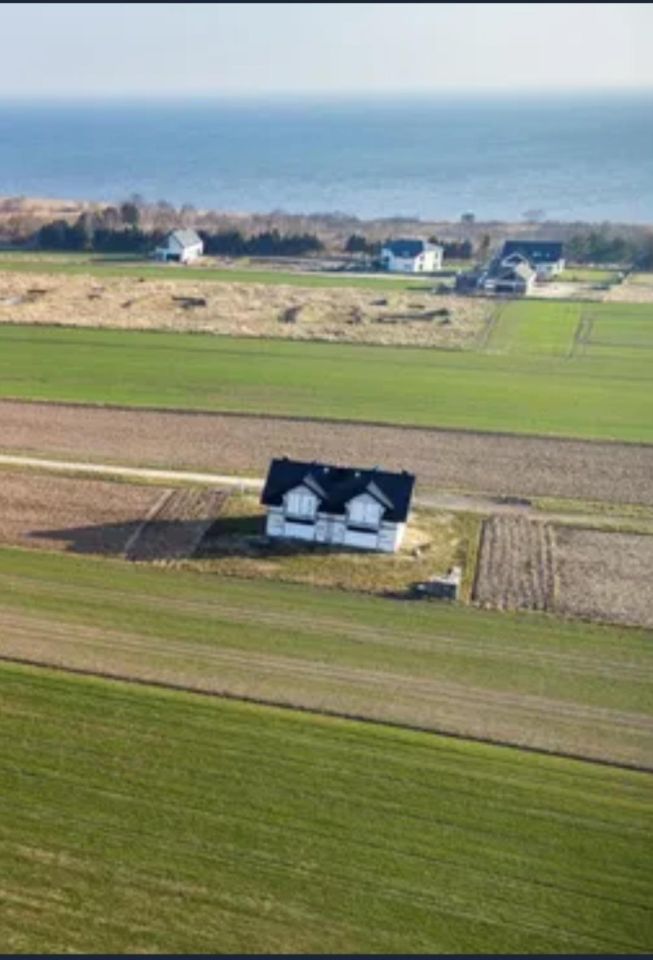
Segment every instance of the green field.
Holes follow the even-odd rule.
[[[504,306],[487,340],[472,350],[461,351],[227,338],[198,334],[174,334],[11,326],[0,327],[0,396],[16,398],[261,413],[524,433],[653,442],[653,397],[649,344],[653,330],[653,307],[636,305],[554,303],[515,301]],[[620,338],[634,345],[578,349],[579,331],[588,317],[599,331],[602,324],[618,323]]]
[[[652,676],[653,648],[651,631],[568,622],[547,616],[490,613],[454,605],[395,601],[287,584],[221,578],[208,575],[14,549],[0,549],[0,656],[173,684],[352,716],[360,716],[505,742],[653,767]]]
[[[288,285],[300,287],[346,287],[393,290],[430,289],[438,278],[405,279],[401,277],[367,276],[344,272],[335,273],[331,276],[323,273],[303,273],[271,269],[192,267],[160,264],[117,257],[97,258],[80,255],[50,254],[39,259],[9,257],[0,259],[0,271],[32,274],[77,275],[112,278],[140,278],[181,282],[198,282],[255,283],[269,285]]]
[[[595,268],[568,266],[563,272],[556,277],[556,280],[567,282],[611,283],[616,281],[618,277],[618,271]]]
[[[0,670],[2,749],[0,756],[0,947],[6,953],[364,953],[643,953],[653,948],[650,907],[652,822],[649,775],[401,731],[117,683],[4,665]]]

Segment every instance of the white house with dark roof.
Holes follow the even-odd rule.
[[[164,262],[190,263],[203,255],[203,241],[195,231],[190,229],[177,229],[168,234],[162,245],[156,248],[154,254],[155,259]]]
[[[295,461],[285,458],[272,460],[260,501],[267,507],[266,533],[268,537],[290,539],[391,553],[398,549],[402,541],[410,509],[415,477],[407,472],[396,473],[374,469],[348,468],[312,462]]]
[[[507,240],[504,244],[500,257],[503,264],[510,266],[513,262],[516,266],[519,258],[527,260],[533,269],[538,280],[550,279],[564,270],[565,262],[563,251],[563,246],[561,242],[547,241]]]
[[[443,256],[444,248],[421,239],[399,239],[388,242],[381,250],[380,259],[384,268],[390,272],[403,273],[436,272],[442,269]]]
[[[494,259],[480,276],[479,283],[480,288],[488,293],[498,294],[527,295],[532,292],[536,277],[536,271],[528,259],[519,253],[513,252],[508,257]]]

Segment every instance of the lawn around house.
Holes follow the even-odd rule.
[[[0,938],[4,951],[19,953],[396,953],[617,954],[646,953],[653,945],[650,860],[653,826],[648,775],[403,731],[14,666],[1,665],[0,868],[2,875]]]
[[[232,579],[181,570],[4,548],[0,552],[0,657],[173,685],[295,707],[378,720],[536,748],[653,768],[653,730],[651,684],[651,631],[566,621],[545,615],[492,613],[448,603],[402,602],[292,584]]]
[[[439,350],[228,338],[197,334],[148,333],[47,327],[7,326],[0,328],[0,395],[10,398],[253,413],[560,436],[653,442],[653,403],[649,345],[653,342],[653,308],[646,306],[515,301],[505,305],[484,343],[473,350]],[[605,344],[600,332],[615,322],[627,345]]]

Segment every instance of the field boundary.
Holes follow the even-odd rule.
[[[637,440],[630,441],[625,439],[573,436],[562,434],[539,434],[504,431],[485,431],[464,427],[430,426],[388,421],[366,420],[347,418],[329,418],[313,416],[303,416],[202,408],[164,407],[152,405],[131,405],[101,402],[84,402],[68,400],[52,400],[35,397],[30,398],[8,395],[0,395],[0,410],[4,402],[76,409],[82,410],[89,409],[129,412],[142,412],[196,416],[210,416],[309,424],[342,424],[355,427],[373,427],[430,433],[463,434],[467,436],[529,439],[599,446],[623,446],[631,448],[653,449],[653,444]]]
[[[207,690],[197,686],[166,681],[141,678],[115,672],[78,667],[68,667],[52,662],[0,654],[0,662],[20,666],[50,670],[59,673],[124,683],[137,686],[243,703],[316,716],[362,723],[380,727],[433,735],[463,742],[480,744],[547,757],[580,762],[599,766],[653,775],[653,766],[597,758],[571,752],[551,750],[494,738],[462,734],[448,729],[370,717],[363,715],[324,707],[318,708],[244,694],[237,694],[226,691]]]

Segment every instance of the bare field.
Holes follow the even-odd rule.
[[[576,617],[642,626],[653,626],[653,535],[611,532],[548,524],[518,517],[493,516],[484,523],[476,582],[472,598],[482,606],[506,610],[535,609]]]
[[[285,454],[293,458],[342,461],[344,451],[353,451],[360,466],[382,463],[390,469],[407,469],[416,473],[420,490],[449,489],[490,494],[570,498],[598,501],[653,505],[653,446],[568,440],[320,421],[316,422],[233,415],[181,413],[0,401],[0,449],[4,452],[131,465],[264,475],[271,457]]]
[[[293,286],[201,281],[194,284],[186,277],[181,281],[122,278],[2,272],[0,263],[0,322],[191,332],[206,332],[224,335],[430,346],[459,347],[476,340],[495,307],[484,300],[432,294],[427,290],[403,291],[348,288],[302,288]]]
[[[573,528],[557,528],[558,593],[556,608],[561,613],[595,619],[608,619],[615,622],[653,627],[653,536],[585,530]]]
[[[139,526],[141,520],[156,504],[162,495],[161,488],[21,473],[1,472],[0,477],[0,543],[88,553],[120,554]]]
[[[479,604],[504,609],[551,610],[554,602],[555,584],[554,534],[551,525],[521,517],[493,516],[484,522],[474,598]]]

